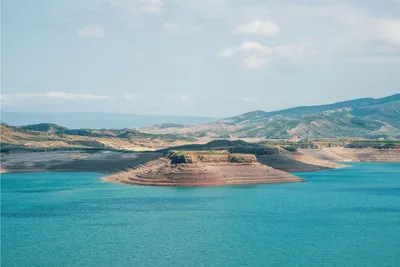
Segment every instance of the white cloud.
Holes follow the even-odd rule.
[[[109,97],[105,95],[84,94],[77,94],[61,92],[54,91],[50,91],[43,94],[41,95],[44,97],[55,98],[59,98],[71,100],[79,99],[94,100],[108,99]]]
[[[245,41],[239,48],[239,49],[241,52],[258,54],[265,55],[263,54],[268,54],[272,52],[272,48],[268,46],[264,46],[257,42]]]
[[[221,50],[218,54],[221,57],[229,58],[234,56],[240,53],[244,54],[253,55],[264,56],[272,52],[272,48],[268,46],[264,46],[257,42],[250,41],[246,41],[241,44],[242,45]]]
[[[270,20],[260,21],[262,20],[255,20],[243,25],[237,27],[233,30],[233,34],[240,35],[250,35],[269,36],[276,36],[278,35],[280,30],[279,27],[274,21]]]
[[[49,92],[39,93],[24,93],[6,94],[2,94],[2,99],[5,101],[24,100],[35,99],[52,99],[75,100],[104,100],[109,98],[109,97],[105,95],[83,94],[68,93],[55,91],[47,91]]]
[[[255,70],[260,69],[265,66],[267,62],[267,58],[263,57],[257,57],[253,55],[251,55],[249,56],[244,58],[243,61],[243,67],[246,69],[251,70]]]
[[[268,55],[273,52],[273,48],[268,46],[264,46],[257,42],[244,41],[241,45],[225,49],[219,52],[219,56],[225,58],[234,58],[238,59],[243,67],[247,69],[260,69],[266,64]]]
[[[390,44],[392,44],[400,46],[400,19],[382,19],[375,21],[376,33],[376,37]]]
[[[161,0],[157,0],[145,1],[142,0],[141,2],[147,2],[141,8],[142,11],[144,12],[151,13],[155,14],[160,13],[163,11],[163,3]]]
[[[104,37],[105,34],[103,29],[98,25],[88,25],[76,31],[77,35],[81,37],[92,38],[99,38]]]
[[[230,58],[238,60],[243,67],[250,70],[260,69],[269,64],[281,63],[288,64],[292,66],[296,66],[305,65],[311,63],[320,63],[321,59],[319,54],[313,44],[304,42],[279,45],[274,47],[263,45],[257,42],[247,41],[238,46],[225,49],[219,52],[220,57],[228,59]]]
[[[341,4],[319,5],[309,6],[311,5],[291,5],[288,11],[293,19],[293,20],[311,23],[314,30],[322,28],[328,31],[334,29],[335,31],[325,33],[330,35],[328,39],[336,39],[338,43],[342,43],[367,42],[373,40],[382,42],[388,44],[394,44],[400,46],[400,18],[387,18],[378,16],[371,10],[367,10],[358,6],[343,3]],[[332,23],[335,23],[334,28],[332,27]]]
[[[333,60],[346,61],[363,61],[392,62],[395,60],[389,59],[391,53],[382,53],[376,54],[376,49],[380,49],[384,46],[395,49],[400,53],[400,18],[393,12],[388,12],[376,5],[369,2],[362,6],[341,2],[342,3],[320,4],[293,4],[285,6],[281,6],[281,8],[274,18],[281,18],[283,13],[290,20],[279,19],[279,24],[284,26],[286,31],[295,38],[309,42],[318,45],[319,50],[323,50],[325,54]],[[364,56],[359,55],[359,50],[363,50]]]

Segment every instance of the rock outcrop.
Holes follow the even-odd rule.
[[[214,153],[206,152],[184,152],[180,151],[179,153],[172,152],[171,154],[144,164],[135,169],[128,170],[105,178],[106,181],[140,185],[165,186],[212,186],[227,185],[250,184],[263,184],[304,182],[305,180],[286,172],[274,169],[261,163],[257,162],[255,156],[242,154],[239,155],[222,152]]]

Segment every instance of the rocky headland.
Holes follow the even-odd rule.
[[[136,168],[114,174],[105,178],[106,181],[138,185],[159,186],[211,186],[228,185],[251,184],[266,184],[287,183],[304,182],[305,180],[289,173],[267,166],[257,161],[256,156],[249,154],[233,154],[226,151],[174,151],[158,159],[146,163]]]

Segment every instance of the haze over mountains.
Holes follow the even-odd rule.
[[[121,114],[88,112],[48,113],[37,113],[15,112],[2,112],[1,117],[1,121],[10,125],[18,126],[45,123],[51,123],[74,129],[82,128],[91,129],[114,129],[131,128],[154,125],[154,124],[171,123],[189,125],[207,123],[217,120],[218,118],[186,116],[154,115]]]
[[[140,132],[154,134],[177,134],[184,136],[197,138],[202,137],[230,139],[228,138],[276,138],[289,139],[349,137],[372,138],[400,138],[400,94],[377,99],[365,98],[341,102],[328,105],[295,107],[290,109],[268,112],[259,110],[250,112],[237,116],[219,120],[205,117],[162,116],[97,113],[58,113],[50,114],[20,113],[2,112],[2,121],[11,125],[21,125],[41,123],[53,123],[75,129],[116,129],[137,128]],[[61,127],[64,133],[77,130],[70,130]]]
[[[354,137],[375,138],[385,137],[400,138],[400,94],[390,96],[378,99],[366,98],[353,100],[327,105],[298,107],[279,111],[267,112],[260,110],[206,124],[183,127],[174,127],[156,126],[139,129],[141,131],[151,133],[170,133],[181,134],[194,137],[202,137],[207,136],[217,138],[312,138]]]

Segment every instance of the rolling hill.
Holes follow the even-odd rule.
[[[30,151],[53,150],[69,150],[84,149],[117,150],[140,151],[149,151],[159,149],[173,145],[180,145],[192,143],[195,139],[188,137],[184,137],[172,134],[161,135],[155,134],[142,133],[136,130],[128,129],[113,130],[111,129],[70,129],[54,124],[43,123],[34,125],[20,126],[10,126],[5,124],[1,124],[1,151]]]
[[[179,127],[154,126],[150,127],[140,128],[140,131],[149,133],[158,134],[174,133],[194,137],[231,138],[264,138],[273,139],[286,138],[284,139],[297,138],[301,139],[308,138],[335,138],[339,137],[352,138],[358,137],[363,138],[400,138],[400,94],[390,96],[378,99],[368,98],[358,99],[326,105],[314,106],[305,106],[271,112],[267,112],[259,110],[224,119],[211,123],[191,126]]]

